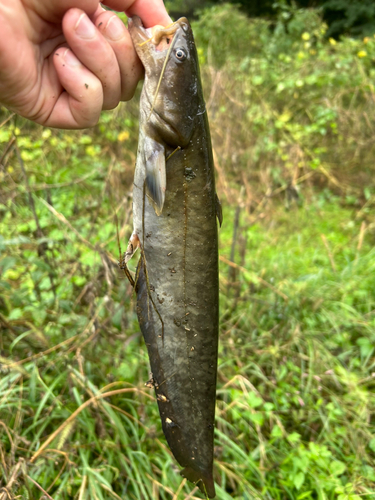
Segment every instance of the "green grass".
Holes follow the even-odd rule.
[[[262,222],[251,225],[252,217],[242,210],[235,251],[236,269],[221,261],[221,337],[218,382],[215,465],[218,499],[346,499],[373,498],[375,494],[374,451],[374,332],[375,310],[373,234],[368,230],[358,251],[361,222],[351,208],[341,207],[337,200],[318,193],[306,205],[275,209]],[[110,217],[111,204],[106,195],[97,214],[87,201],[101,190],[100,183],[90,179],[81,184],[51,190],[54,209],[65,214],[78,234],[49,211],[34,192],[33,197],[44,237],[35,237],[32,214],[25,201],[5,213],[1,222],[1,314],[0,449],[1,485],[5,487],[19,461],[24,458],[12,494],[35,499],[43,495],[32,479],[55,500],[129,498],[140,499],[203,498],[196,488],[184,483],[164,440],[153,393],[145,387],[149,368],[145,347],[139,333],[129,286],[108,255],[116,254],[115,227]],[[222,257],[229,258],[232,241],[234,210],[226,206],[220,236]],[[105,398],[96,398],[79,411],[89,399],[109,391],[118,391]],[[55,438],[44,447],[44,442],[55,432]],[[104,175],[106,167],[102,165],[97,172]],[[94,247],[105,242],[100,252]],[[94,231],[91,222],[96,217]]]
[[[238,287],[237,296],[233,291],[233,283],[226,284],[222,303],[223,325],[227,332],[222,334],[222,348],[219,378],[228,390],[219,390],[218,428],[227,435],[218,437],[224,444],[224,459],[237,474],[236,485],[252,484],[264,498],[358,498],[367,494],[372,499],[375,492],[373,422],[374,398],[372,393],[374,381],[374,252],[370,245],[371,235],[367,236],[367,244],[357,251],[360,224],[349,210],[317,198],[309,206],[288,212],[279,209],[273,216],[271,228],[254,226],[248,230],[248,243],[243,267],[262,277],[287,296],[287,301],[263,287],[244,272],[237,275]],[[326,235],[331,254],[331,259],[320,235]],[[235,297],[229,300],[230,289]],[[241,444],[240,451],[233,443]],[[241,453],[245,452],[249,463]]]

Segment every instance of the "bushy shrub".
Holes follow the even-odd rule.
[[[373,82],[375,78],[375,38],[353,39],[344,37],[340,42],[325,37],[327,27],[316,10],[282,9],[275,27],[265,20],[249,19],[231,5],[222,5],[206,11],[194,25],[199,53],[201,58],[214,145],[218,160],[228,181],[247,183],[251,192],[272,193],[284,186],[297,184],[299,178],[308,178],[317,185],[327,184],[341,193],[352,190],[359,196],[364,186],[371,187],[374,176],[373,157],[375,153],[373,144],[374,112]]]

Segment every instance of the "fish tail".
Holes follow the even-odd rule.
[[[198,486],[204,495],[205,494],[208,498],[214,498],[216,494],[215,489],[214,482],[212,474],[203,474],[195,470],[188,466],[183,469],[180,473],[185,478]]]

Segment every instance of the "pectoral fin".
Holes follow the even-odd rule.
[[[145,180],[147,193],[149,199],[158,217],[162,212],[165,199],[166,183],[166,171],[165,148],[157,142],[149,138],[146,142],[145,147],[145,152],[146,174]]]

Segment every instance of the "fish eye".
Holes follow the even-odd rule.
[[[177,59],[181,61],[185,60],[187,56],[185,50],[181,48],[176,48],[175,51],[175,55]]]

